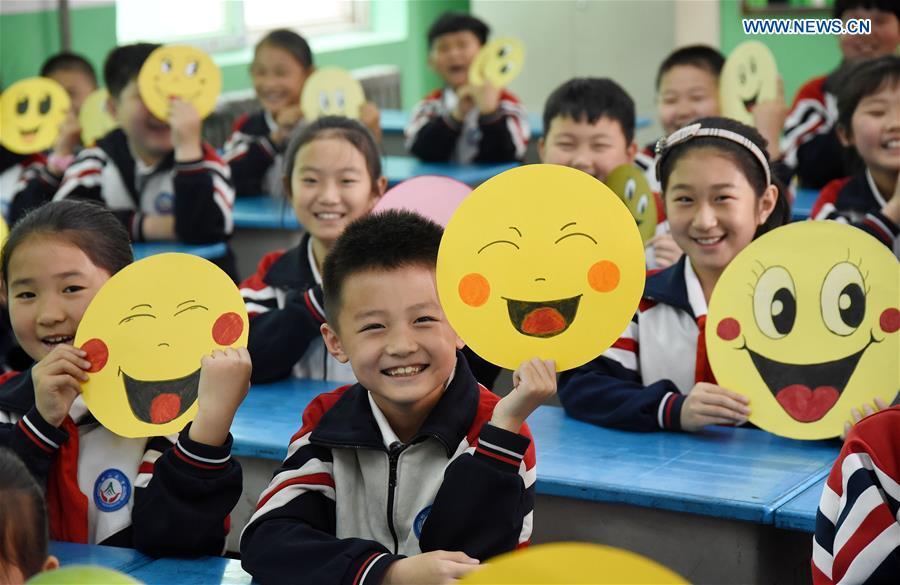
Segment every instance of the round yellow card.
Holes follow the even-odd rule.
[[[821,439],[839,436],[853,409],[879,398],[890,404],[900,387],[900,370],[896,364],[900,349],[900,266],[889,249],[862,230],[832,221],[804,221],[783,226],[757,239],[732,260],[719,280],[709,305],[707,342],[708,356],[719,385],[749,397],[752,423],[775,434],[797,439]]]
[[[89,381],[82,385],[84,400],[97,420],[112,432],[125,437],[157,436],[179,432],[196,414],[201,357],[219,348],[247,346],[248,320],[244,303],[236,286],[223,271],[207,260],[187,254],[168,253],[149,257],[129,265],[107,281],[94,298],[85,313],[76,334],[75,345],[86,351],[91,365]]]
[[[737,46],[727,58],[720,75],[720,99],[722,115],[749,125],[754,125],[752,111],[758,102],[776,99],[778,72],[774,56],[766,45],[758,41],[747,41]]]
[[[572,542],[564,542],[533,546],[501,555],[488,561],[485,565],[460,579],[460,585],[583,585],[618,584],[685,584],[689,583],[675,572],[652,560],[632,552],[604,545]]]
[[[470,65],[469,74],[469,84],[476,86],[483,85],[486,79],[495,87],[500,88],[507,87],[520,73],[524,65],[525,48],[518,39],[511,37],[505,37],[493,40],[484,45]]]
[[[4,92],[0,106],[0,143],[10,151],[20,154],[29,154],[46,150],[52,147],[59,133],[59,129],[70,107],[70,97],[61,85],[51,79],[42,77],[33,77],[16,82]]]
[[[323,116],[341,116],[354,119],[359,119],[361,105],[365,104],[365,95],[361,84],[345,70],[337,67],[325,67],[317,69],[305,82],[301,99],[301,109],[305,118],[311,121]]]
[[[560,165],[540,164],[518,167],[497,175],[476,188],[460,205],[445,228],[438,257],[437,284],[442,306],[456,332],[477,354],[493,363],[512,370],[530,358],[555,359],[558,371],[574,368],[598,356],[616,340],[633,316],[641,296],[645,280],[644,253],[639,232],[626,206],[608,187],[586,173]]]
[[[150,54],[142,67],[138,77],[138,87],[142,100],[153,115],[162,120],[168,119],[169,99],[176,97],[193,105],[202,120],[214,110],[222,85],[220,71],[207,53],[195,47],[184,45],[165,45],[158,48]]]
[[[117,126],[117,122],[107,109],[109,94],[105,88],[100,88],[91,93],[84,101],[79,112],[79,124],[81,128],[82,144],[89,147]]]
[[[625,203],[635,220],[644,244],[655,235],[658,217],[656,198],[642,171],[633,165],[625,164],[616,168],[607,176],[605,184],[613,190]]]

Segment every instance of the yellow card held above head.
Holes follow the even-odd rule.
[[[168,119],[169,102],[171,98],[176,97],[193,105],[202,120],[214,110],[221,88],[221,72],[208,54],[200,49],[185,45],[165,45],[158,48],[150,54],[142,67],[138,77],[138,87],[142,100],[152,114],[163,121]]]
[[[446,227],[440,247],[437,268],[437,284],[441,304],[454,330],[477,354],[493,363],[512,370],[530,358],[555,359],[559,371],[577,367],[599,355],[617,339],[633,316],[643,290],[645,275],[643,244],[634,221],[622,201],[602,183],[584,172],[557,165],[542,164],[522,166],[497,175],[476,188],[460,205]]]
[[[503,37],[491,41],[484,45],[470,65],[469,74],[469,84],[480,87],[487,80],[496,88],[505,88],[519,75],[524,65],[525,51],[521,41],[513,37]]]
[[[872,403],[877,396],[889,404],[895,397],[900,381],[897,358],[900,353],[900,265],[887,247],[857,228],[830,221],[804,221],[783,226],[755,240],[731,261],[719,280],[710,301],[706,337],[710,363],[719,385],[749,397],[752,423],[775,434],[796,439],[822,439],[839,436],[846,420],[851,420],[851,409]]]
[[[15,83],[4,92],[0,104],[0,143],[10,151],[20,154],[29,154],[46,150],[52,147],[59,133],[59,128],[70,108],[70,97],[62,86],[49,78],[33,77]]]
[[[129,265],[106,282],[86,310],[76,334],[75,345],[88,353],[90,379],[82,386],[84,399],[92,414],[109,430],[123,437],[141,437],[178,433],[196,414],[201,357],[217,349],[246,346],[248,333],[247,313],[238,289],[223,271],[207,260],[187,254],[168,253],[149,257]]]
[[[310,122],[322,116],[341,116],[354,119],[358,119],[360,115],[360,108],[365,102],[365,96],[361,83],[345,70],[337,67],[323,67],[317,69],[305,82],[301,99],[301,109],[305,118]]]
[[[533,546],[501,555],[492,559],[484,566],[460,579],[460,585],[575,585],[630,584],[687,585],[687,581],[675,572],[652,560],[632,552],[604,545],[574,542],[561,542]]]
[[[624,164],[614,169],[607,177],[605,183],[611,189],[623,200],[634,218],[639,230],[642,239],[645,244],[655,235],[658,219],[658,214],[656,198],[642,171],[631,164]]]
[[[83,145],[90,146],[117,126],[117,123],[107,109],[109,94],[105,88],[100,88],[91,93],[84,101],[79,112],[79,124],[82,130],[81,135]]]
[[[727,58],[720,75],[720,102],[722,115],[739,121],[748,125],[754,125],[752,111],[759,102],[775,99],[777,95],[778,72],[774,56],[766,45],[758,41],[747,41],[737,46]]]

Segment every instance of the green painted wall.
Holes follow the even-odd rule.
[[[426,65],[428,48],[425,36],[429,24],[444,10],[468,11],[470,0],[412,1],[376,0],[371,7],[371,21],[376,34],[370,35],[371,43],[365,44],[364,35],[348,35],[314,42],[328,47],[316,52],[316,61],[322,65],[335,65],[350,69],[379,64],[396,64],[401,70],[403,107],[409,109],[426,93],[440,84],[439,79]],[[44,12],[0,15],[0,83],[7,86],[22,78],[36,75],[44,59],[59,50],[58,16],[54,10]],[[79,7],[71,11],[72,49],[88,57],[100,74],[105,54],[115,45],[116,9],[112,4],[96,7]],[[252,51],[247,49],[214,56],[223,71],[223,91],[251,88],[248,69]]]
[[[789,105],[799,89],[810,78],[828,73],[840,63],[841,55],[838,45],[838,37],[827,35],[745,35],[740,20],[745,17],[742,13],[741,2],[737,0],[721,0],[720,5],[721,39],[721,49],[726,55],[739,44],[747,40],[761,40],[772,50],[784,82],[786,99]],[[820,11],[805,12],[797,18],[831,18],[830,9],[826,8]],[[755,18],[789,18],[794,17],[783,13],[773,13],[760,12],[749,16]]]

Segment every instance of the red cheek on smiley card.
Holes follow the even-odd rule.
[[[883,311],[880,316],[879,323],[882,330],[887,333],[893,333],[900,329],[900,310],[894,308],[890,308]]]
[[[99,372],[107,363],[109,355],[109,351],[107,346],[101,339],[92,338],[82,345],[81,349],[87,353],[86,359],[91,363],[91,367],[87,371],[91,373]]]
[[[488,300],[490,293],[490,284],[484,276],[478,273],[470,273],[461,279],[458,286],[458,293],[462,301],[466,304],[472,307],[480,307]]]
[[[741,328],[739,322],[735,319],[730,317],[721,320],[718,325],[716,331],[718,337],[726,341],[732,341],[740,335]]]
[[[217,344],[224,346],[232,345],[242,334],[244,325],[241,316],[233,312],[228,312],[219,316],[215,322],[212,329],[212,337]]]
[[[618,287],[620,279],[620,268],[613,262],[605,260],[601,260],[590,267],[588,273],[588,281],[590,286],[595,290],[599,292],[610,292]]]

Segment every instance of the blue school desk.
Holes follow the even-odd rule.
[[[390,186],[414,177],[424,175],[437,175],[446,176],[460,181],[474,187],[494,176],[504,171],[517,167],[519,163],[483,163],[479,164],[437,163],[427,163],[410,156],[387,156],[383,158],[384,166],[384,174]]]
[[[285,199],[277,198],[265,195],[236,198],[233,210],[233,221],[236,229],[252,228],[257,229],[282,229],[297,230],[301,227],[295,216],[291,203]]]
[[[800,531],[814,533],[818,507],[825,484],[826,479],[822,479],[808,488],[776,510],[775,517],[775,525],[780,528]]]
[[[141,243],[133,243],[132,247],[135,261],[154,255],[165,253],[184,253],[198,256],[210,260],[221,258],[227,254],[228,250],[227,245],[223,242],[201,245],[191,245],[174,242],[145,242]]]
[[[240,561],[221,557],[177,558],[155,559],[132,549],[95,545],[80,544],[54,541],[50,543],[50,553],[59,559],[62,567],[73,565],[97,565],[120,571],[147,585],[165,585],[177,583],[187,585],[216,584],[241,585],[251,583],[251,577],[240,567]]]
[[[795,221],[801,221],[810,218],[812,208],[819,195],[819,191],[812,189],[797,189],[795,192],[795,199],[792,206],[792,219]]]
[[[49,546],[49,553],[59,559],[61,566],[74,565],[98,565],[126,573],[151,563],[154,559],[133,549],[96,545],[92,545],[55,541],[50,541]]]
[[[133,570],[129,571],[129,575],[147,585],[208,585],[212,584],[233,585],[246,585],[251,583],[252,577],[242,569],[239,560],[220,557],[202,557],[194,559],[183,559],[169,558],[159,559]]]

